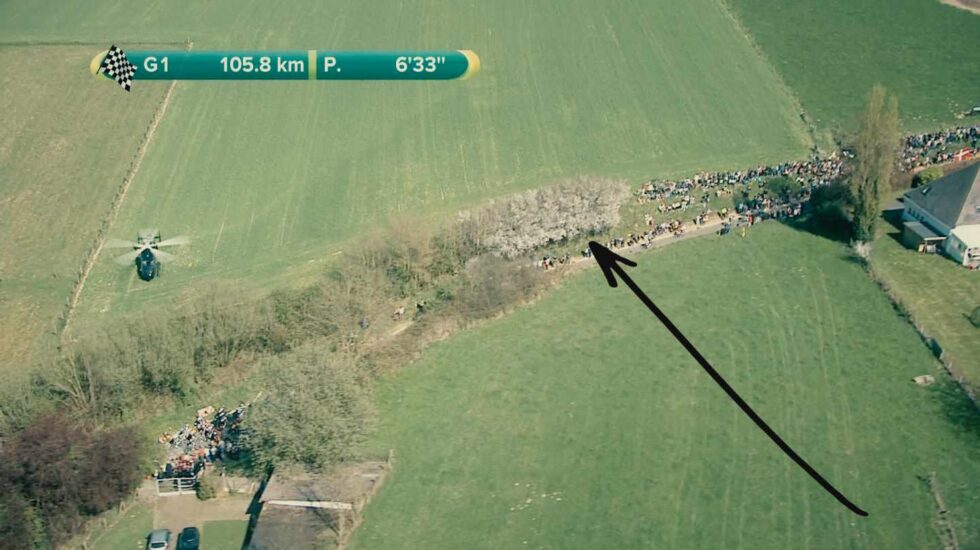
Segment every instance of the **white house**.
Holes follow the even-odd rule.
[[[904,209],[903,213],[905,242],[914,247],[926,247],[937,246],[960,264],[972,268],[980,267],[980,162],[974,164],[907,192],[903,195]]]

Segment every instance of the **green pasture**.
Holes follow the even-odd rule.
[[[760,415],[818,470],[871,515],[864,519],[849,512],[792,463],[747,419],[625,287],[610,289],[597,269],[586,269],[532,306],[432,346],[419,361],[380,384],[381,426],[371,445],[395,451],[395,473],[369,505],[352,548],[939,548],[934,500],[920,476],[934,472],[963,548],[980,545],[980,424],[972,404],[939,374],[938,364],[842,245],[770,221],[740,237],[733,235],[692,240],[633,257],[640,265],[629,272]],[[940,382],[926,389],[911,382],[919,374],[936,374]]]
[[[726,0],[769,60],[798,96],[817,127],[854,129],[853,120],[862,107],[872,86],[879,82],[898,96],[904,127],[909,130],[923,130],[972,123],[968,120],[957,120],[956,114],[980,104],[980,16],[933,0]]]
[[[51,345],[58,315],[63,311],[80,267],[94,242],[101,223],[137,149],[140,140],[167,85],[157,83],[149,84],[138,94],[115,93],[108,82],[98,82],[86,69],[95,52],[88,46],[13,47],[0,45],[0,104],[4,105],[0,133],[0,327],[0,368],[5,373],[23,369],[7,368],[28,361],[30,354]]]
[[[241,550],[248,525],[248,521],[224,520],[220,521],[212,521],[204,523],[202,530],[202,548],[209,550]]]
[[[92,550],[145,550],[147,542],[147,538],[153,527],[153,508],[151,504],[140,501],[133,504],[121,515],[112,518],[111,523],[106,529],[101,529],[93,535],[89,543]]]
[[[158,227],[165,237],[188,233],[195,240],[159,280],[147,285],[103,256],[85,288],[78,314],[79,325],[140,307],[164,307],[206,283],[234,284],[256,292],[302,281],[343,244],[395,217],[418,225],[450,219],[457,209],[497,196],[586,173],[639,180],[658,175],[747,166],[805,155],[809,142],[793,102],[772,70],[715,0],[664,3],[522,2],[461,3],[412,1],[384,6],[353,2],[300,2],[286,7],[266,2],[175,2],[134,7],[119,1],[99,1],[59,11],[6,4],[0,7],[1,25],[11,40],[97,39],[113,21],[125,25],[127,35],[160,40],[192,40],[194,48],[317,48],[322,49],[469,48],[481,55],[483,71],[464,82],[365,83],[287,82],[242,83],[181,82],[113,230],[114,237],[132,237],[140,227]],[[130,96],[145,93],[139,81]]]
[[[975,307],[980,307],[980,277],[942,255],[923,255],[907,248],[900,242],[901,233],[891,225],[886,225],[887,233],[876,241],[872,255],[872,264],[878,274],[903,303],[915,320],[921,324],[926,333],[938,340],[956,370],[969,379],[973,386],[980,387],[980,330],[970,322],[969,317]]]

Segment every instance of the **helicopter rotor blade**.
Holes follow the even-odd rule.
[[[141,247],[138,243],[131,241],[111,238],[106,241],[104,248],[131,248],[135,249]]]
[[[157,260],[162,263],[167,263],[175,259],[175,256],[166,252],[159,250],[154,250],[153,253]]]
[[[132,263],[139,255],[142,251],[142,248],[117,256],[114,260],[115,262],[121,265],[128,265]]]
[[[179,236],[167,239],[160,242],[155,245],[156,247],[173,246],[184,245],[189,244],[190,238],[186,236]]]

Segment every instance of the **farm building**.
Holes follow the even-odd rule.
[[[947,175],[926,185],[906,192],[903,197],[904,206],[903,217],[903,240],[909,246],[921,251],[932,251],[941,250],[962,265],[973,268],[980,267],[980,162]]]

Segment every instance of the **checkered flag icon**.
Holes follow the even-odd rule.
[[[136,66],[129,62],[124,51],[112,45],[106,56],[103,60],[99,69],[99,73],[104,73],[114,78],[115,81],[127,91],[131,91],[132,79],[136,72]]]

